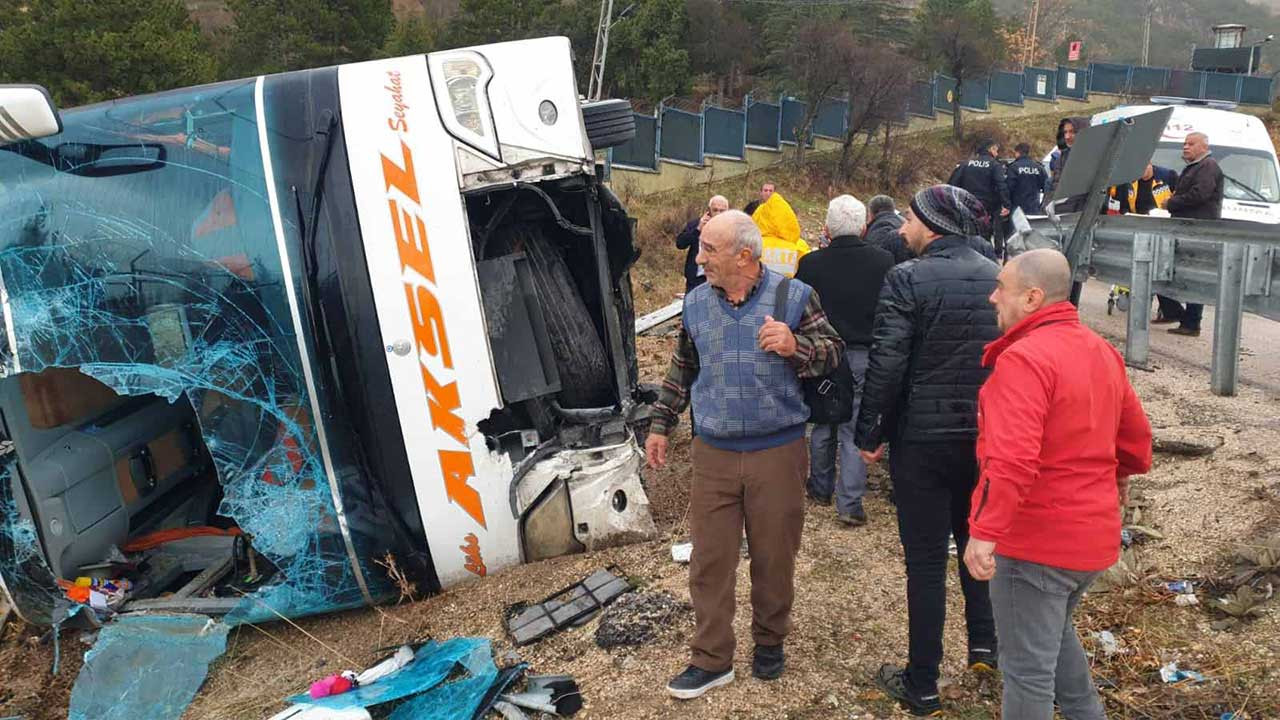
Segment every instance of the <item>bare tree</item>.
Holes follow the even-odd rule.
[[[909,94],[903,90],[910,87],[916,64],[887,45],[864,43],[852,46],[842,59],[841,67],[845,88],[849,94],[846,128],[842,144],[839,167],[841,174],[848,178],[864,159],[872,142],[880,131],[886,136],[881,154],[889,152],[893,121],[904,115]]]
[[[1003,39],[997,31],[998,22],[990,0],[924,0],[918,7],[915,46],[917,54],[933,69],[941,70],[955,79],[956,87],[952,95],[953,133],[956,140],[960,140],[963,134],[961,102],[965,82],[986,76],[1003,58],[1005,50]]]
[[[841,22],[832,13],[816,12],[800,17],[782,33],[775,35],[770,61],[775,70],[774,74],[787,90],[798,94],[806,103],[806,110],[800,121],[792,128],[796,141],[795,162],[802,163],[809,143],[812,138],[812,128],[822,105],[841,94],[844,81],[845,60],[857,43],[847,23]]]

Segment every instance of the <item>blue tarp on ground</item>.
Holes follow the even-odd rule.
[[[1023,75],[1019,73],[996,71],[990,76],[989,91],[990,101],[1013,105],[1023,105]]]
[[[758,147],[775,148],[779,147],[780,106],[775,104],[750,101],[746,112],[747,118],[747,144]]]
[[[912,83],[907,110],[912,115],[929,118],[936,117],[934,102],[935,87],[933,82],[916,81]]]
[[[488,680],[476,695],[470,711],[432,717],[460,717],[469,718],[476,705],[496,676],[496,671],[493,667],[489,640],[482,638],[451,638],[441,644],[431,640],[416,651],[413,661],[398,671],[375,682],[361,686],[343,694],[315,699],[304,693],[287,699],[289,703],[336,710],[371,707],[413,696],[438,686],[453,674],[460,662],[474,678],[488,675]],[[471,694],[476,689],[469,684],[467,690]]]
[[[1088,73],[1085,69],[1063,66],[1059,66],[1057,76],[1057,96],[1085,100],[1088,95]]]
[[[181,717],[205,679],[210,663],[224,652],[228,626],[203,616],[143,615],[124,615],[103,628],[93,648],[86,653],[85,662],[73,687],[68,720],[170,720]]]
[[[703,133],[704,153],[739,158],[744,158],[745,129],[746,117],[744,112],[715,107],[708,107],[704,109]]]
[[[1113,94],[1125,94],[1128,90],[1132,70],[1131,66],[1107,63],[1090,63],[1089,68],[1089,91]]]
[[[1024,97],[1047,101],[1054,101],[1057,96],[1057,71],[1053,69],[1030,67],[1024,69],[1023,74],[1024,79],[1023,90]]]
[[[656,136],[657,122],[655,117],[646,115],[634,114],[636,133],[634,138],[625,144],[612,148],[612,163],[616,165],[633,167],[654,170],[657,166]]]
[[[663,108],[660,120],[659,145],[659,157],[666,159],[697,164],[702,164],[702,122],[701,115],[670,108]]]

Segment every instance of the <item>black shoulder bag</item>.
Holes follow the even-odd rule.
[[[818,377],[801,379],[805,401],[810,410],[809,423],[828,425],[845,423],[852,420],[853,408],[854,382],[845,354],[841,352],[837,366],[831,373]],[[781,322],[786,322],[789,287],[792,279],[784,277],[777,287],[774,312]]]

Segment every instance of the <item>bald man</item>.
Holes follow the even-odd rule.
[[[1224,175],[1211,151],[1208,136],[1201,132],[1192,132],[1185,137],[1181,157],[1187,164],[1176,182],[1173,196],[1166,202],[1166,209],[1176,218],[1220,219],[1224,193]],[[1160,315],[1156,321],[1170,322],[1179,321],[1178,326],[1168,329],[1171,334],[1195,337],[1200,334],[1203,304],[1187,303],[1185,308],[1175,300],[1160,296]]]
[[[1104,711],[1072,620],[1073,611],[1090,584],[1120,557],[1121,510],[1127,497],[1128,477],[1150,470],[1152,431],[1117,350],[1082,323],[1070,301],[1071,275],[1067,259],[1055,249],[1025,252],[1004,265],[989,301],[996,308],[1002,336],[986,347],[982,364],[993,369],[979,396],[977,456],[981,474],[974,492],[964,561],[973,577],[988,581],[999,640],[998,662],[1003,674],[1003,716],[1023,720],[1052,720],[1056,701],[1064,717],[1074,720],[1105,720]]]

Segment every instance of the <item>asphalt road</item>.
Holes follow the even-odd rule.
[[[1259,388],[1274,396],[1280,397],[1280,353],[1275,352],[1280,345],[1280,323],[1245,313],[1241,344],[1240,373],[1241,383]],[[1214,321],[1214,307],[1206,306],[1202,324],[1202,332],[1198,339],[1168,334],[1166,325],[1153,325],[1151,335],[1151,358],[1154,365],[1171,362],[1192,368],[1203,370],[1205,387],[1209,385],[1209,371],[1211,363]],[[1106,312],[1109,284],[1091,280],[1085,287],[1081,300],[1081,315],[1091,327],[1123,346],[1128,314],[1117,310],[1109,317]],[[1153,300],[1151,309],[1153,319],[1155,304]]]

